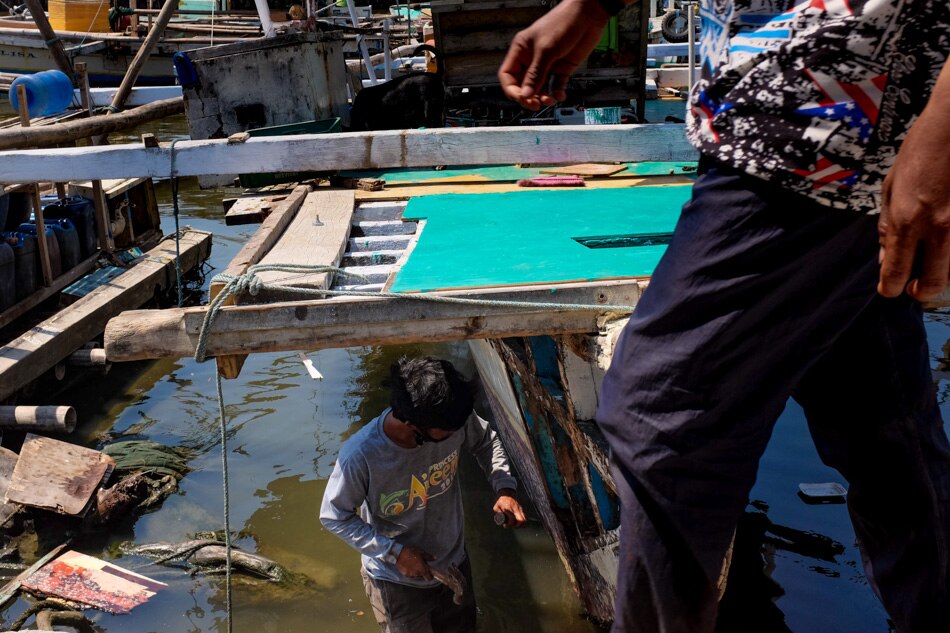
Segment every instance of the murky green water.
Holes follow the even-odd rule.
[[[384,407],[387,393],[379,386],[391,362],[401,354],[431,353],[447,356],[470,371],[472,366],[463,345],[436,345],[380,349],[366,348],[321,351],[309,354],[324,380],[311,380],[296,354],[261,354],[250,357],[239,380],[225,382],[224,397],[227,405],[232,527],[240,535],[235,544],[276,560],[299,576],[299,581],[277,586],[238,575],[234,576],[234,631],[376,632],[358,573],[359,555],[322,529],[317,514],[322,492],[341,442]],[[130,614],[118,617],[90,611],[99,630],[110,633],[167,631],[197,633],[225,630],[223,578],[191,574],[183,568],[150,566],[146,560],[119,554],[117,543],[188,540],[196,532],[222,528],[221,463],[212,364],[186,360],[116,365],[107,376],[88,380],[57,400],[77,405],[82,425],[73,439],[98,448],[103,432],[121,433],[197,450],[192,472],[181,483],[181,489],[156,510],[125,523],[110,534],[80,538],[75,546],[167,583],[169,587]],[[840,481],[841,477],[820,463],[807,433],[801,411],[791,404],[780,420],[752,496],[774,523],[827,536],[844,545],[844,553],[825,561],[772,546],[766,549],[770,575],[785,591],[776,601],[788,628],[764,628],[755,594],[748,595],[750,620],[737,625],[736,632],[790,630],[799,633],[885,633],[888,629],[886,618],[863,577],[844,505],[805,506],[796,495],[799,482]],[[463,473],[468,541],[484,632],[579,633],[598,630],[580,615],[581,608],[548,538],[536,522],[519,532],[502,531],[490,522],[490,495],[479,471],[470,463]],[[221,270],[257,227],[225,227],[220,203],[223,191],[200,191],[186,181],[182,197],[182,223],[215,232],[211,264]],[[936,368],[942,356],[941,346],[950,336],[946,315],[931,315],[928,324]],[[185,133],[181,117],[150,127],[163,142]],[[173,229],[168,183],[159,186],[165,232]],[[8,622],[29,604],[22,598],[4,612]],[[947,382],[941,382],[941,397],[947,418]]]

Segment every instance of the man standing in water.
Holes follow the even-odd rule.
[[[901,633],[950,631],[950,448],[937,405],[919,302],[932,298],[946,287],[950,265],[950,50],[950,2],[942,0],[702,0],[702,75],[690,98],[688,136],[701,153],[699,176],[668,248],[619,343],[604,382],[598,420],[610,442],[615,478],[622,500],[621,555],[614,630],[656,633],[713,632],[717,613],[716,579],[775,421],[790,395],[803,406],[819,454],[849,480],[849,508],[871,585]],[[563,100],[570,73],[590,54],[609,18],[623,8],[622,0],[565,0],[514,39],[498,76],[507,95],[531,110]]]
[[[325,527],[362,553],[363,582],[382,633],[469,633],[475,631],[475,607],[470,566],[464,544],[462,502],[457,478],[458,462],[462,448],[472,453],[497,493],[493,511],[504,518],[506,528],[525,524],[525,516],[514,495],[515,485],[502,444],[486,422],[473,412],[474,388],[448,361],[427,357],[400,360],[391,368],[390,407],[344,443],[328,483],[319,516]],[[467,582],[461,604],[455,604],[452,590],[433,579],[433,570],[448,574],[456,566]]]

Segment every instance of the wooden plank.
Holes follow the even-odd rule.
[[[244,274],[251,265],[258,263],[275,244],[293,219],[311,191],[309,185],[299,185],[282,201],[232,260],[224,272],[235,276]],[[246,357],[245,355],[221,355],[216,359],[217,369],[221,376],[228,379],[233,379],[238,377]],[[218,295],[225,285],[220,282],[211,282],[210,295],[212,299]],[[225,305],[233,305],[237,303],[234,298],[230,298]]]
[[[224,307],[220,312],[206,347],[209,356],[240,353],[284,351],[471,339],[598,331],[602,320],[610,314],[599,305],[635,306],[640,294],[639,279],[617,281],[458,291],[432,293],[428,296],[454,296],[537,303],[529,307],[440,303],[402,298],[347,298]],[[110,321],[105,332],[105,350],[110,361],[123,361],[167,357],[184,357],[194,353],[206,307],[164,310],[141,310],[126,312]],[[583,310],[560,310],[549,305],[553,302],[598,306]]]
[[[249,224],[260,224],[268,217],[278,203],[285,199],[287,195],[279,195],[275,196],[261,195],[262,196],[243,197],[236,200],[226,211],[225,220],[226,225],[231,226]]]
[[[114,466],[114,459],[100,452],[73,444],[28,433],[21,450],[5,496],[6,501],[34,507],[68,515],[80,515],[87,507],[95,490],[103,480],[104,475]]]
[[[423,196],[447,194],[478,194],[514,192],[528,190],[513,183],[498,183],[482,181],[473,181],[448,184],[423,184],[389,185],[385,190],[377,192],[356,191],[357,202],[406,200]],[[671,176],[635,177],[618,176],[590,181],[586,188],[623,188],[647,185],[672,185],[679,186],[692,184],[692,180],[685,176],[675,175]],[[534,187],[531,191],[556,190],[564,191],[564,188]]]
[[[287,171],[327,171],[446,165],[486,165],[490,164],[673,161],[696,160],[697,152],[686,140],[683,124],[647,124],[643,125],[454,128],[312,135],[254,137],[243,143],[229,145],[226,139],[183,141],[175,145],[176,174],[180,176]],[[136,143],[123,145],[0,152],[0,163],[5,165],[0,182],[92,179],[104,173],[117,177],[167,177],[171,171],[169,147],[147,148]]]
[[[584,177],[607,177],[627,170],[627,165],[615,165],[591,163],[582,163],[584,164],[569,165],[557,167],[543,168],[539,171],[543,174],[568,175],[574,175]]]
[[[291,193],[271,214],[231,261],[225,270],[225,274],[239,275],[244,273],[250,265],[258,263],[275,244],[296,215],[311,190],[308,185],[298,185]],[[224,284],[218,284],[217,290],[213,283],[211,289],[213,298]]]
[[[175,242],[167,240],[148,252],[146,258],[108,284],[80,299],[70,306],[0,348],[0,400],[6,399],[102,332],[108,319],[125,310],[137,308],[153,296],[156,288],[164,288],[174,283]],[[188,270],[207,257],[211,246],[211,233],[188,229],[181,238],[181,264],[183,270]]]
[[[9,449],[0,446],[0,499],[5,498],[6,491],[10,482],[18,459],[18,455]],[[15,503],[9,503],[4,500],[0,506],[0,526],[2,526],[19,510],[20,506]]]
[[[111,199],[128,191],[138,186],[148,179],[147,178],[133,178],[105,179],[101,180],[103,192],[107,199]],[[81,182],[69,182],[69,191],[70,195],[78,195],[92,199],[94,194],[93,191],[93,182],[89,181]]]
[[[355,203],[353,190],[340,191],[321,191],[310,193],[293,221],[272,249],[261,259],[260,264],[296,264],[312,266],[338,266],[346,249]],[[308,288],[328,288],[332,280],[332,275],[325,273],[305,275],[276,272],[263,272],[258,275],[262,281]],[[266,293],[259,299],[267,301]]]

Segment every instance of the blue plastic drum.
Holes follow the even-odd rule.
[[[19,102],[17,94],[17,86],[25,85],[28,110],[31,118],[51,115],[65,110],[72,104],[74,95],[72,83],[67,75],[58,70],[51,70],[22,76],[14,80],[10,87],[9,94],[10,102],[14,110],[19,111]]]

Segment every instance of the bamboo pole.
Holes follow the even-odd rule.
[[[161,38],[168,23],[177,9],[179,0],[166,0],[153,27],[149,32],[145,40],[137,52],[118,90],[113,99],[111,106],[116,109],[121,108],[128,97],[146,61]]]
[[[65,50],[62,42],[51,26],[40,0],[24,0],[38,29],[42,35],[59,69],[66,74],[75,86],[77,78],[71,62]]]
[[[131,128],[145,123],[184,112],[184,103],[181,97],[174,97],[134,108],[107,117],[99,116],[63,123],[56,123],[28,129],[16,128],[0,130],[0,150],[15,149],[52,147],[92,136],[103,136],[113,132]],[[84,108],[91,109],[86,103],[90,95],[80,92]]]
[[[70,406],[0,406],[0,429],[5,429],[21,431],[40,432],[71,433],[75,428],[77,420],[76,410]]]
[[[46,240],[45,223],[43,219],[43,213],[39,183],[33,183],[31,197],[37,229],[37,245],[40,259],[43,285],[48,287],[53,283],[53,277],[48,244]],[[22,128],[30,128],[30,120],[26,87],[20,83],[17,87],[17,94],[19,115]]]
[[[114,249],[114,244],[110,230],[110,224],[108,216],[108,208],[101,181],[100,179],[92,179],[93,195],[93,200],[96,211],[96,222],[100,248],[104,252],[111,253]],[[91,98],[87,67],[85,63],[78,63],[77,68],[80,80],[80,87],[83,105],[88,111],[91,119],[107,119],[110,117],[94,117],[94,106]],[[102,141],[103,137],[90,136],[92,143],[97,144]]]

